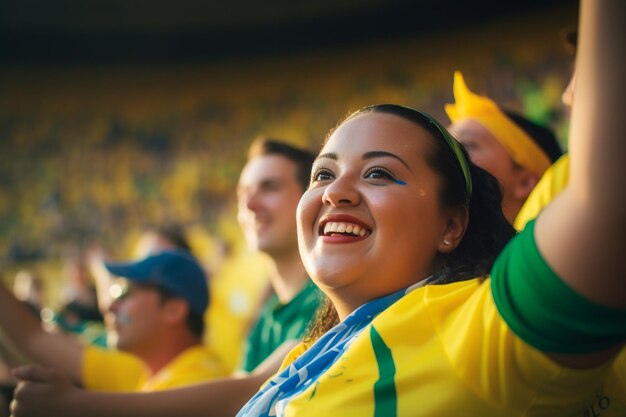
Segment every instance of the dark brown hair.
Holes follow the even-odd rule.
[[[271,138],[263,137],[258,137],[251,145],[248,152],[248,160],[258,156],[271,155],[280,155],[294,162],[297,165],[296,178],[301,185],[303,191],[307,189],[310,180],[311,168],[316,156],[313,152],[293,146],[283,141]]]

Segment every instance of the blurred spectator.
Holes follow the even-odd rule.
[[[503,195],[502,204],[503,212],[511,224],[530,193],[546,170],[562,153],[556,137],[552,131],[529,120],[518,114],[501,109],[492,99],[472,93],[466,85],[461,73],[456,71],[454,81],[454,94],[456,103],[446,105],[445,109],[452,123],[449,128],[450,132],[463,144],[473,162],[493,175],[501,184]]]
[[[303,267],[298,249],[295,219],[297,205],[308,184],[314,154],[279,141],[259,137],[250,147],[247,162],[241,173],[238,186],[238,219],[250,248],[265,253],[271,258],[273,265],[270,275],[271,295],[261,308],[257,319],[247,336],[242,371],[251,372],[287,340],[301,340],[308,324],[315,315],[321,298],[318,288],[311,281]]]
[[[108,262],[104,265],[112,275],[125,278],[111,289],[116,298],[109,308],[117,335],[117,351],[103,349],[93,346],[86,346],[64,334],[46,332],[39,326],[39,321],[2,286],[0,286],[0,323],[21,349],[38,361],[67,375],[76,383],[90,389],[106,391],[117,391],[156,390],[186,385],[225,375],[226,371],[212,353],[203,347],[201,342],[204,329],[203,315],[208,305],[208,289],[205,273],[193,257],[182,251],[164,251],[135,262],[117,264]]]
[[[134,258],[139,259],[158,253],[164,250],[180,250],[193,255],[189,242],[182,226],[171,223],[163,226],[147,228],[139,238],[133,252]],[[108,311],[110,305],[113,301],[109,292],[112,282],[112,276],[106,269],[103,262],[106,257],[103,250],[97,246],[88,251],[86,258],[87,267],[94,280],[96,289],[94,293],[96,296],[98,308],[103,313]]]

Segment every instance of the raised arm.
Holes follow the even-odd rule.
[[[588,300],[607,307],[626,310],[626,279],[623,260],[626,250],[626,188],[623,183],[626,176],[626,48],[624,44],[626,37],[626,3],[622,0],[582,0],[576,67],[576,77],[570,134],[571,169],[569,186],[538,218],[535,229],[535,235],[538,248],[549,265],[568,286]],[[615,353],[615,348],[606,352],[600,352],[590,364],[601,362]],[[568,364],[581,364],[575,361]]]
[[[544,212],[537,221],[536,236],[538,247],[549,264],[566,283],[588,299],[607,306],[626,308],[626,281],[623,258],[626,253],[626,187],[623,182],[626,177],[626,48],[624,44],[626,37],[626,3],[622,0],[583,0],[581,4],[581,16],[576,67],[576,80],[570,134],[571,170],[569,187]]]
[[[4,285],[0,283],[0,324],[5,332],[22,352],[36,361],[59,370],[77,383],[82,383],[81,369],[82,363],[83,347],[77,339],[62,333],[48,333],[41,326],[41,322],[26,305],[16,299]]]

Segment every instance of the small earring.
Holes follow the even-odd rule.
[[[444,245],[448,246],[450,245],[450,241],[446,239],[444,239],[443,242]]]

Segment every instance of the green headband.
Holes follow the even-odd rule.
[[[469,164],[467,159],[461,148],[461,144],[435,119],[426,113],[411,109],[427,119],[430,124],[435,126],[442,136],[458,162],[465,180],[466,195],[467,205],[470,202],[473,190],[472,182]]]
[[[460,144],[436,119],[426,113],[418,111],[410,107],[396,104],[384,104],[380,105],[374,105],[365,107],[349,115],[345,120],[349,119],[365,112],[374,111],[390,112],[392,114],[396,114],[390,109],[402,109],[406,112],[418,116],[431,125],[437,130],[446,142],[456,159],[459,165],[465,180],[466,202],[469,205],[472,195],[472,182],[469,164]]]

